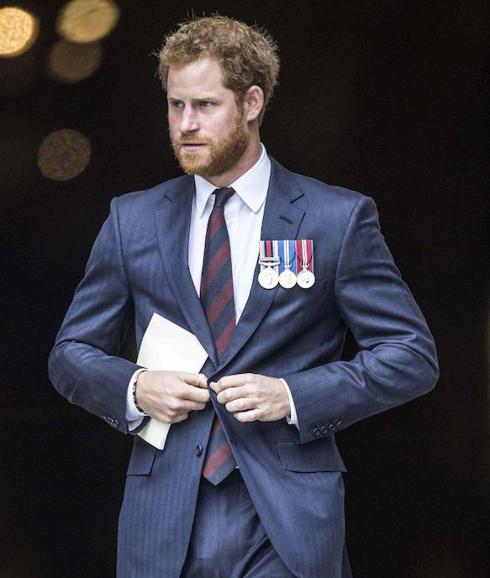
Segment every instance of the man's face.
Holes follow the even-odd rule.
[[[167,82],[168,115],[170,136],[173,149],[177,159],[186,174],[197,174],[207,178],[223,175],[235,166],[243,155],[247,147],[249,137],[242,107],[237,105],[234,92],[224,87],[221,69],[216,61],[208,58],[204,58],[178,67],[170,66]]]

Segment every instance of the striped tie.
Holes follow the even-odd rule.
[[[224,216],[224,206],[235,191],[231,188],[214,190],[215,204],[209,219],[207,228],[201,282],[200,297],[214,340],[218,358],[221,358],[229,344],[236,324],[235,313],[231,257],[229,237]],[[203,470],[203,476],[213,484],[217,485],[229,475],[236,467],[236,463],[220,422],[215,414]]]

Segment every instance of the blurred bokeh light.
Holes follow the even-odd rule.
[[[75,83],[86,79],[96,72],[102,61],[103,50],[100,44],[96,43],[79,44],[60,39],[52,48],[48,57],[48,70],[51,76],[59,81],[67,83]]]
[[[43,141],[38,152],[38,165],[42,173],[46,178],[57,181],[66,181],[74,178],[83,172],[89,164],[91,156],[91,145],[89,139],[84,135],[76,130],[68,129],[62,129],[50,133]]]
[[[12,57],[17,56],[27,51],[36,40],[38,33],[38,21],[31,13],[23,9],[11,6],[13,7],[8,7],[0,8],[0,57]]]
[[[70,41],[78,43],[88,43],[97,41],[108,35],[114,28],[118,21],[120,12],[118,6],[111,0],[71,0],[60,11],[57,21],[57,32],[64,38]]]

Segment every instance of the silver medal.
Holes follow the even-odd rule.
[[[315,277],[313,273],[306,269],[304,269],[298,273],[297,278],[297,282],[300,287],[306,289],[312,287],[315,282]]]
[[[295,273],[289,269],[284,269],[279,276],[279,283],[283,288],[288,289],[289,289],[295,286],[297,281]]]
[[[295,257],[293,249],[293,255],[290,255],[290,242],[291,241],[287,240],[282,241],[283,252],[284,270],[280,273],[279,278],[279,283],[283,288],[288,289],[293,288],[296,284],[296,276],[295,272],[291,270],[291,267],[294,262]]]
[[[258,276],[258,281],[261,286],[266,289],[271,289],[277,286],[279,277],[277,271],[272,267],[264,267],[260,272]]]

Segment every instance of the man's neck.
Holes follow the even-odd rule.
[[[244,153],[238,162],[228,171],[220,175],[210,177],[206,177],[206,179],[218,188],[224,188],[229,186],[256,164],[260,158],[262,151],[259,134],[258,136],[251,138]]]

